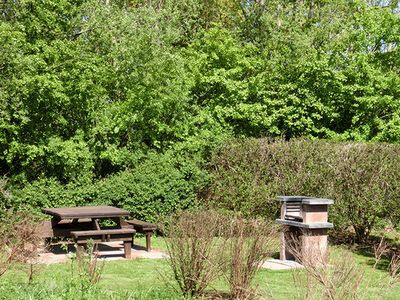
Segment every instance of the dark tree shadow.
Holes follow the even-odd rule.
[[[388,271],[390,264],[391,256],[400,254],[400,246],[396,240],[397,239],[385,237],[384,240],[387,246],[387,251],[381,257],[377,264],[375,257],[375,247],[381,242],[382,236],[372,235],[367,238],[362,244],[355,243],[355,238],[354,234],[348,232],[344,234],[331,236],[329,238],[329,242],[334,245],[340,245],[345,247],[349,250],[358,255],[362,256],[366,258],[365,263],[366,264],[371,267],[375,267],[377,270]]]

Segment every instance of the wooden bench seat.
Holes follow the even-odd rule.
[[[77,222],[72,222],[72,220],[63,220],[54,227],[51,221],[42,221],[39,227],[39,233],[42,238],[66,237],[70,237],[70,232],[73,230],[88,230],[93,228],[93,224],[91,220],[80,220]]]
[[[133,220],[126,220],[125,222],[133,226],[134,229],[139,233],[145,234],[146,238],[146,251],[149,252],[151,251],[151,237],[153,233],[157,230],[157,226],[154,224],[147,222],[135,219],[131,219]]]
[[[123,241],[124,247],[125,258],[131,258],[131,251],[133,236],[136,230],[131,228],[123,228],[119,229],[111,229],[89,230],[85,230],[71,231],[70,234],[76,244],[84,244],[91,240],[96,243],[101,242],[119,241]]]
[[[97,230],[77,231],[71,231],[71,236],[74,238],[91,236],[108,235],[130,234],[131,235],[136,232],[134,229],[124,228],[120,229],[105,229]]]

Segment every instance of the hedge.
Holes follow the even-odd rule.
[[[154,221],[161,216],[170,214],[176,211],[198,206],[197,195],[198,189],[206,183],[208,179],[207,174],[200,169],[196,163],[190,161],[186,162],[176,158],[170,154],[151,154],[134,168],[125,170],[108,177],[96,180],[89,184],[62,184],[54,178],[40,179],[20,189],[14,188],[8,197],[2,200],[7,208],[13,207],[19,210],[30,211],[37,215],[42,207],[57,207],[91,205],[111,205],[123,208],[131,212],[132,216],[143,220]]]
[[[275,198],[279,195],[304,195],[331,198],[336,202],[331,208],[329,217],[339,232],[352,226],[356,234],[356,240],[361,241],[367,237],[375,226],[384,222],[398,223],[400,214],[399,200],[400,194],[400,145],[376,143],[338,142],[319,140],[293,139],[289,141],[264,139],[231,140],[213,156],[209,167],[214,177],[213,182],[209,188],[206,202],[217,208],[237,211],[247,215],[256,215],[274,219],[278,213],[278,204]]]

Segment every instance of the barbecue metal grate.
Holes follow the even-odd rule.
[[[302,208],[302,202],[300,201],[294,201],[290,202],[286,202],[285,215],[285,219],[288,220],[294,221],[303,222],[302,211],[301,206]]]

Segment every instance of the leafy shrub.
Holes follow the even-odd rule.
[[[168,215],[178,210],[196,206],[196,193],[203,178],[204,174],[192,169],[185,169],[185,166],[175,164],[175,158],[169,155],[154,155],[149,155],[149,158],[131,171],[123,172],[109,178],[109,180],[100,182],[99,187],[101,191],[97,200],[103,203],[109,200],[111,204],[119,206],[131,211],[134,216],[144,220],[154,221],[160,215]]]
[[[53,178],[39,180],[27,185],[22,190],[14,189],[11,194],[7,197],[6,202],[9,207],[14,207],[20,210],[28,210],[36,213],[43,207],[56,207],[90,205],[112,205],[120,207],[132,212],[132,216],[145,220],[154,221],[161,215],[168,215],[178,210],[196,206],[197,191],[207,182],[207,174],[200,169],[196,161],[182,158],[176,158],[171,154],[151,154],[134,168],[125,170],[108,177],[95,181],[91,184],[80,184],[74,183],[63,185]]]
[[[80,201],[71,197],[68,188],[60,183],[54,178],[38,180],[25,186],[24,188],[20,189],[13,188],[10,194],[5,200],[7,207],[15,208],[17,210],[29,211],[36,214],[40,211],[40,208],[47,207],[54,207],[73,206],[78,205]]]
[[[250,139],[248,140],[235,140],[228,143],[213,157],[210,168],[215,178],[209,189],[207,200],[212,206],[240,212],[246,215],[255,215],[275,218],[278,212],[278,204],[275,200],[277,195],[305,195],[330,198],[336,200],[330,211],[330,217],[338,231],[351,226],[355,229],[357,241],[362,241],[370,232],[378,220],[390,218],[395,222],[398,220],[399,212],[397,201],[400,190],[400,146],[378,143],[333,142],[324,140],[314,141],[302,139],[294,139],[289,141],[261,139]]]

